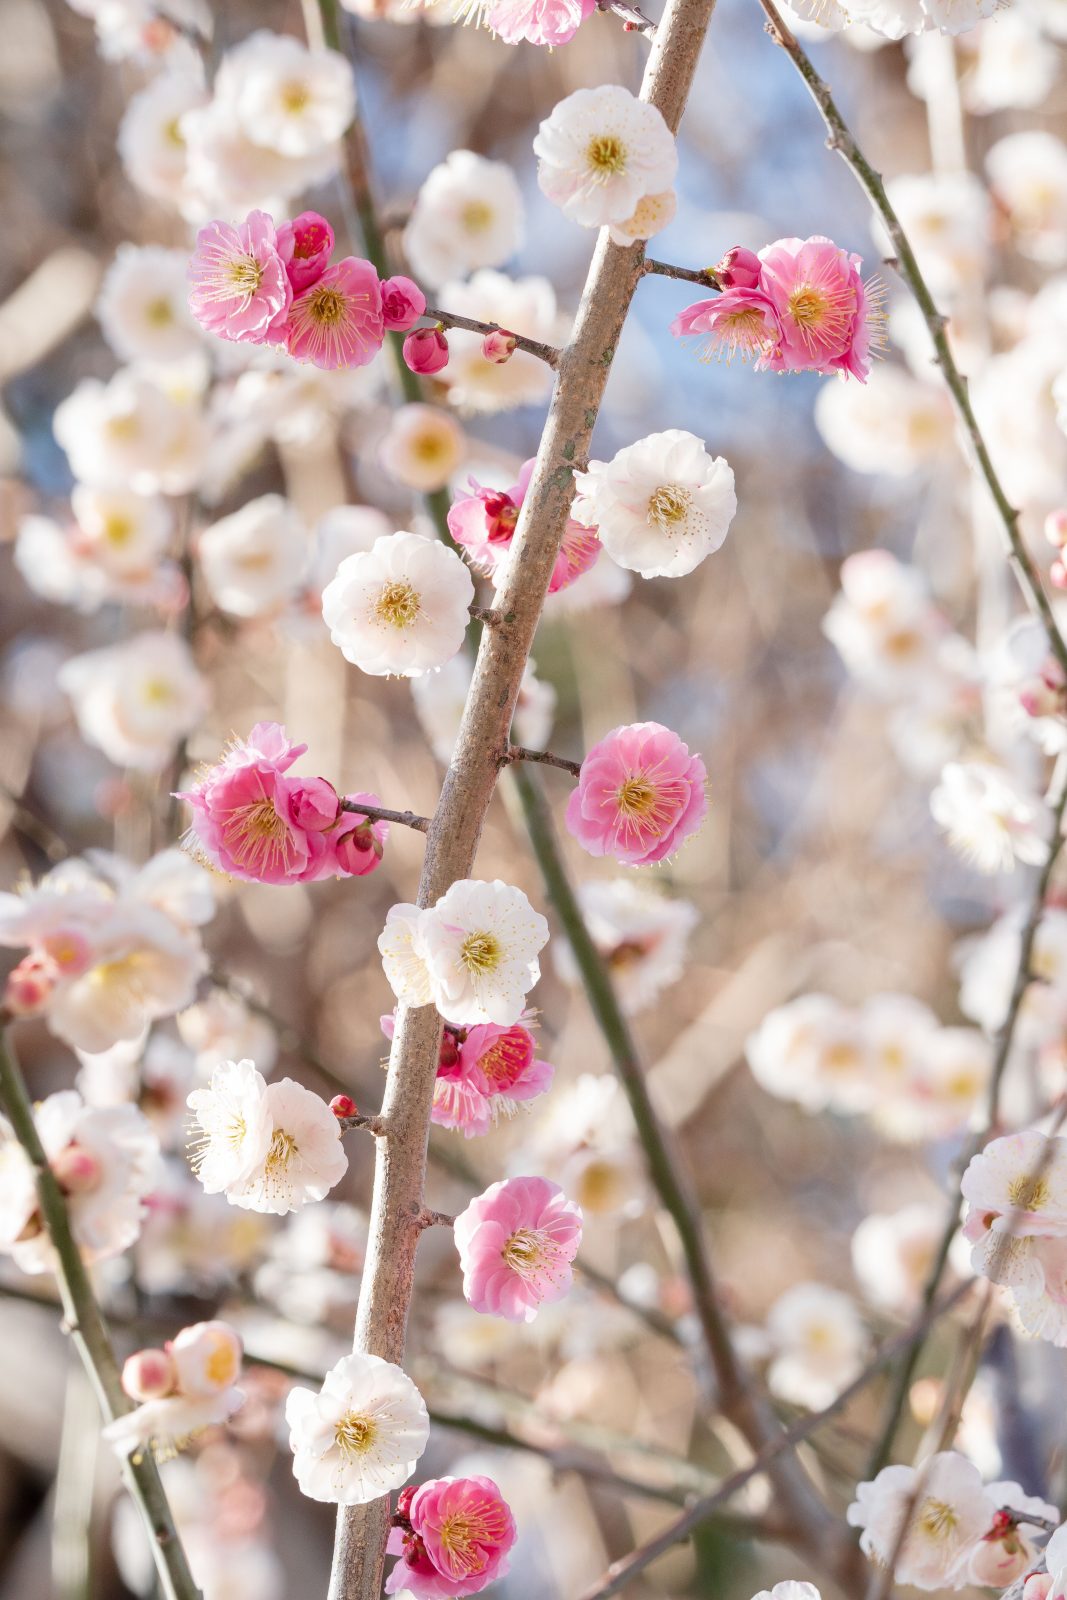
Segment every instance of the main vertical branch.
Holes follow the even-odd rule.
[[[602,229],[588,275],[571,340],[561,356],[553,399],[496,605],[507,621],[484,631],[457,744],[429,832],[418,896],[420,905],[431,905],[458,879],[471,876],[478,844],[508,742],[515,702],[569,514],[575,463],[585,459],[619,337],[642,270],[643,246],[617,247]],[[433,1008],[400,1008],[392,1047],[383,1110],[386,1132],[378,1141],[369,1244],[356,1323],[355,1348],[397,1362],[402,1361],[423,1193],[430,1114],[442,1022]],[[659,108],[672,131],[677,131],[715,0],[669,0],[650,53],[641,97]],[[340,1508],[329,1600],[379,1600],[390,1509],[384,1497],[366,1506]]]

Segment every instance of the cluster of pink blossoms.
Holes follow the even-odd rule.
[[[446,1024],[443,1032],[431,1116],[436,1125],[462,1131],[467,1138],[488,1134],[501,1111],[510,1113],[517,1105],[532,1100],[550,1089],[555,1069],[550,1063],[537,1059],[534,1033],[520,1021],[508,1027],[489,1023],[464,1028]],[[382,1033],[393,1039],[395,1013],[381,1017]]]
[[[702,354],[754,358],[759,369],[781,372],[812,371],[868,379],[870,351],[882,342],[883,286],[876,280],[861,280],[862,260],[820,235],[806,239],[781,239],[756,253],[740,247],[731,250],[714,271],[724,290],[719,296],[690,305],[670,325],[674,336],[704,335]]]
[[[700,756],[692,755],[678,735],[655,721],[619,727],[591,748],[582,763],[577,789],[572,793],[566,811],[566,827],[588,853],[599,856],[610,855],[625,865],[640,866],[664,860],[698,829],[707,811],[706,769]]]
[[[412,281],[402,276],[381,281],[371,262],[350,256],[329,264],[335,237],[327,219],[311,211],[277,227],[267,213],[256,209],[239,225],[214,220],[200,230],[188,270],[190,310],[205,329],[230,341],[281,346],[292,358],[329,370],[367,365],[381,349],[387,331],[407,331],[425,311],[425,297]]]
[[[432,1479],[418,1487],[401,1490],[387,1550],[400,1556],[384,1588],[389,1595],[408,1590],[418,1600],[444,1600],[476,1594],[508,1572],[510,1551],[517,1537],[513,1516],[496,1483],[484,1476]]]
[[[469,494],[461,492],[447,513],[447,524],[453,539],[468,552],[473,562],[493,580],[502,568],[510,547],[535,464],[532,458],[523,463],[517,483],[504,491],[485,488],[471,477]],[[547,591],[555,593],[570,586],[594,565],[602,548],[596,531],[569,518]]]
[[[206,770],[192,789],[177,794],[193,808],[191,835],[205,860],[220,871],[247,881],[275,884],[316,881],[328,877],[364,876],[380,864],[389,824],[343,808],[342,798],[326,778],[289,776],[289,769],[308,747],[291,743],[281,725],[258,723],[245,740],[236,740],[216,765]],[[377,807],[377,796],[362,793],[346,797],[343,805],[361,802]]]

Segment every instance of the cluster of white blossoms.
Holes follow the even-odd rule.
[[[588,468],[575,474],[576,491],[572,514],[580,524],[595,528],[605,549],[619,565],[646,578],[685,576],[723,544],[737,508],[733,471],[722,457],[711,457],[700,439],[678,429],[651,435],[619,451],[610,462],[590,461]]]
[[[486,1023],[508,1026],[520,1020],[528,993],[540,978],[539,953],[549,939],[547,920],[534,910],[523,891],[500,881],[459,880],[430,908],[401,904],[392,907],[378,942],[385,972],[399,1002],[417,1007],[433,1003],[445,1021],[460,1027]]]
[[[747,1061],[757,1082],[772,1095],[797,1102],[807,1110],[868,1115],[889,1138],[912,1142],[947,1136],[965,1129],[981,1106],[992,1068],[993,1054],[990,1040],[976,1028],[943,1027],[930,1009],[908,995],[877,994],[858,1009],[848,1008],[825,994],[806,994],[768,1013],[746,1044]]]
[[[6,1005],[18,1014],[43,1014],[51,1031],[74,1049],[100,1053],[122,1041],[137,1040],[149,1024],[190,1006],[208,963],[198,930],[215,914],[210,876],[178,850],[170,848],[137,870],[121,859],[100,851],[65,862],[20,892],[0,895],[0,945],[31,952],[9,978]],[[20,972],[43,978],[39,1004],[24,1007],[19,1004]]]
[[[1018,1321],[1027,1332],[1061,1346],[1067,1345],[1067,1141],[1031,1130],[995,1139],[970,1162],[962,1181],[962,1193],[969,1206],[963,1233],[972,1244],[973,1269],[1008,1290]]]
[[[193,1165],[207,1194],[223,1193],[230,1204],[244,1209],[282,1215],[324,1197],[346,1173],[349,1161],[342,1145],[340,1123],[325,1101],[290,1078],[268,1084],[251,1060],[227,1061],[213,1071],[209,1087],[194,1090],[187,1099],[197,1127]]]
[[[957,1451],[934,1454],[918,1466],[888,1466],[873,1481],[860,1483],[847,1514],[850,1525],[861,1528],[860,1546],[871,1561],[883,1567],[893,1562],[893,1580],[924,1590],[961,1589],[973,1584],[1004,1589],[1029,1569],[1037,1554],[1033,1528],[999,1515],[1002,1511],[1028,1513],[1058,1524],[1058,1508],[1027,1494],[1017,1482],[984,1483],[976,1466]]]
[[[665,226],[673,214],[673,187],[679,162],[674,137],[658,108],[640,100],[622,86],[609,84],[593,89],[579,89],[558,103],[540,127],[532,147],[538,158],[538,181],[542,192],[572,220],[590,228],[611,225],[617,244],[648,238]]]
[[[127,1359],[122,1372],[123,1390],[139,1404],[104,1428],[103,1435],[121,1459],[128,1456],[138,1460],[148,1452],[165,1461],[207,1428],[229,1419],[243,1405],[245,1394],[236,1387],[242,1364],[242,1343],[234,1328],[217,1319],[184,1327],[164,1349],[144,1349]]]

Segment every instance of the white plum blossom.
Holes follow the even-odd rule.
[[[993,219],[990,198],[982,182],[972,173],[962,171],[899,175],[887,182],[887,193],[914,250],[921,269],[934,294],[949,296],[952,302],[958,297],[961,284],[981,282],[990,257]],[[879,221],[873,227],[876,243],[889,245]]]
[[[820,1591],[812,1584],[802,1581],[786,1580],[774,1585],[773,1589],[760,1591],[752,1600],[821,1600]]]
[[[1000,1589],[1007,1587],[1030,1571],[1038,1555],[1037,1540],[1043,1537],[1038,1525],[1028,1525],[1025,1520],[1010,1525],[1007,1529],[992,1528],[972,1551],[966,1574],[969,1582]],[[998,1509],[1020,1513],[1056,1523],[1061,1519],[1059,1509],[1039,1497],[1028,1495],[1016,1481],[1001,1481],[988,1484],[987,1493]],[[1057,1571],[1055,1565],[1049,1564],[1049,1572]],[[1055,1552],[1049,1560],[1053,1564],[1057,1558]]]
[[[180,740],[200,722],[208,703],[208,685],[196,667],[189,645],[175,632],[149,631],[132,636],[121,643],[69,658],[57,674],[60,687],[70,697],[81,736],[116,765],[157,772],[170,760]]]
[[[392,906],[387,914],[385,926],[377,941],[385,974],[396,997],[402,1003],[414,1007],[419,1007],[432,1003],[433,995],[429,972],[417,937],[421,913],[419,907],[401,902]]]
[[[105,384],[94,378],[83,379],[55,411],[53,425],[56,438],[67,453],[75,478],[94,487],[131,489],[142,494],[185,492],[196,480],[182,451],[185,410],[155,379],[143,372],[123,367]]]
[[[267,1084],[251,1061],[225,1063],[214,1071],[208,1088],[193,1091],[188,1101],[203,1135],[194,1161],[206,1192],[224,1192],[229,1203],[253,1211],[284,1214],[325,1196],[348,1170],[339,1123],[326,1102],[290,1078]]]
[[[644,196],[638,203],[632,215],[623,221],[610,225],[609,234],[613,243],[627,247],[640,240],[646,240],[663,230],[673,221],[677,210],[677,197],[673,189],[663,193]]]
[[[419,534],[402,531],[376,539],[371,551],[346,557],[322,595],[322,612],[332,640],[348,661],[370,674],[413,677],[443,665],[462,648],[474,594],[473,578],[460,557],[437,541]]]
[[[446,410],[416,402],[401,407],[393,413],[389,427],[379,446],[379,460],[382,467],[390,476],[408,487],[423,493],[431,493],[445,486],[463,462],[467,449],[466,439],[460,424]]]
[[[931,599],[924,579],[915,567],[901,562],[887,550],[871,549],[848,556],[840,570],[841,589],[824,618],[823,631],[841,655],[849,671],[863,685],[885,695],[896,693],[929,675],[931,660],[946,631],[945,621]]]
[[[584,1073],[550,1095],[531,1135],[511,1157],[510,1166],[514,1174],[533,1168],[554,1180],[588,1215],[620,1219],[640,1214],[647,1201],[647,1170],[626,1096],[614,1073]]]
[[[914,376],[902,367],[883,363],[873,367],[865,385],[830,383],[821,385],[815,399],[815,421],[824,443],[838,459],[854,471],[903,477],[941,463],[954,438],[954,422],[949,398],[941,386]]]
[[[891,1466],[883,1469],[873,1481],[860,1483],[846,1517],[851,1526],[862,1528],[861,1547],[868,1558],[883,1565],[891,1560],[899,1544],[893,1576],[898,1583],[928,1590],[959,1586],[965,1579],[965,1569],[974,1548],[992,1524],[997,1507],[983,1485],[978,1468],[957,1452],[939,1452],[917,1467]]]
[[[779,1097],[796,1101],[811,1112],[831,1107],[838,1109],[866,1109],[871,1103],[873,1091],[867,1045],[859,1020],[838,1002],[823,994],[806,994],[770,1012],[746,1042],[746,1055],[752,1074],[764,1090]]]
[[[185,113],[204,106],[208,96],[201,71],[169,70],[160,73],[130,97],[118,129],[118,149],[126,175],[135,186],[150,197],[182,210],[188,198],[188,152],[182,124]]]
[[[685,576],[724,542],[737,506],[733,472],[723,457],[711,457],[702,442],[692,434],[676,429],[652,435],[618,452],[610,462],[591,461],[585,471],[574,473],[577,489],[572,514],[581,524],[596,528],[605,549],[619,564],[647,578]]]
[[[77,1091],[67,1090],[49,1096],[35,1108],[34,1118],[44,1151],[65,1198],[74,1241],[89,1264],[128,1250],[140,1233],[145,1199],[152,1189],[159,1152],[157,1139],[144,1115],[133,1105],[102,1108],[86,1106]],[[54,1255],[49,1236],[38,1216],[32,1167],[7,1120],[0,1117],[0,1246],[26,1274],[39,1274],[53,1269]]]
[[[869,1341],[865,1327],[852,1299],[842,1292],[818,1283],[800,1283],[783,1293],[767,1313],[766,1327],[774,1354],[767,1375],[769,1391],[779,1398],[817,1411],[829,1404],[861,1370]]]
[[[866,1298],[872,1306],[900,1315],[911,1314],[918,1305],[945,1229],[944,1206],[918,1201],[888,1213],[873,1213],[864,1218],[852,1234],[851,1251],[853,1270]]]
[[[301,583],[308,556],[308,535],[293,505],[279,494],[268,494],[248,501],[237,511],[210,525],[198,536],[197,556],[208,592],[221,611],[240,617],[255,617],[276,610],[295,594]]]
[[[522,243],[524,211],[520,188],[511,168],[504,162],[490,160],[467,150],[456,150],[430,172],[419,190],[404,235],[404,253],[418,279],[436,288],[483,268],[499,267],[513,256]],[[453,301],[445,295],[444,303],[454,310]]]
[[[1006,10],[996,17],[992,25],[983,25],[977,31],[978,56],[967,81],[964,97],[967,110],[980,115],[1008,109],[1033,109],[1041,105],[1055,84],[1060,70],[1059,53],[1054,44],[1045,37],[1033,18],[1018,10]]]
[[[247,37],[223,56],[214,86],[216,100],[232,109],[249,141],[290,158],[312,157],[336,144],[351,122],[355,109],[355,84],[351,66],[342,53],[329,49],[308,49],[297,38],[260,29]]]
[[[1033,129],[1007,135],[992,146],[986,155],[986,167],[994,194],[1006,211],[1017,247],[1025,254],[1042,263],[1058,266],[1067,260],[1067,144],[1048,131]]]
[[[1013,870],[1016,860],[1037,866],[1047,859],[1052,828],[1050,809],[1038,796],[1025,790],[1009,771],[986,762],[948,763],[941,773],[941,782],[931,795],[930,808],[935,820],[946,832],[951,844],[965,860],[979,871],[990,874]]]
[[[229,989],[215,987],[195,1004],[177,1014],[176,1023],[183,1044],[194,1053],[194,1068],[199,1077],[206,1079],[217,1066],[226,1061],[253,1060],[265,1076],[273,1067],[277,1052],[277,1040],[273,1026],[253,1010],[241,995]]]
[[[537,158],[540,190],[571,219],[587,227],[627,223],[644,197],[661,194],[673,188],[678,162],[675,140],[660,111],[621,86],[608,84],[594,89],[579,89],[558,103],[541,125],[532,145]]]
[[[577,886],[577,897],[591,937],[613,977],[621,1008],[631,1016],[652,1005],[664,989],[682,978],[691,934],[700,919],[696,906],[686,900],[672,898],[630,877],[584,882]],[[566,982],[579,985],[579,974],[570,945],[562,935],[552,942],[553,958],[557,971]]]
[[[1033,1129],[993,1140],[970,1161],[961,1183],[962,1195],[986,1229],[1018,1239],[1034,1235],[1067,1237],[1067,1140],[1049,1138]]]
[[[105,337],[120,361],[162,363],[182,360],[202,348],[202,334],[188,307],[187,252],[150,245],[144,246],[122,243],[103,280],[95,311]]]
[[[517,348],[505,363],[489,361],[483,354],[483,334],[457,328],[447,331],[449,361],[437,376],[447,386],[448,400],[465,413],[491,413],[545,401],[552,388],[552,369],[536,355]],[[533,276],[516,279],[488,268],[476,272],[468,282],[451,282],[441,290],[441,300],[451,312],[501,327],[510,332],[549,345],[557,345],[566,333],[566,321],[558,311],[555,290],[547,277]]]
[[[146,1401],[103,1428],[102,1435],[121,1460],[131,1456],[136,1462],[149,1453],[161,1460],[169,1460],[207,1428],[226,1422],[244,1404],[244,1392],[234,1387],[227,1387],[219,1393],[203,1396],[170,1395]]]
[[[998,919],[982,936],[962,941],[957,950],[961,980],[960,1008],[964,1014],[993,1035],[1005,1019],[1018,966],[1024,914],[1016,908]],[[1035,978],[1026,990],[1016,1025],[1016,1039],[1024,1045],[1039,1045],[1059,1035],[1067,1025],[1067,912],[1054,905],[1045,908],[1036,932],[1029,967]]]
[[[357,1353],[341,1359],[326,1375],[319,1393],[298,1386],[289,1392],[285,1412],[294,1459],[293,1470],[302,1492],[313,1499],[343,1505],[365,1504],[397,1489],[410,1477],[429,1440],[429,1418],[421,1394],[401,1368],[372,1355]]]
[[[47,599],[89,613],[111,600],[145,604],[165,605],[180,597],[181,579],[177,567],[163,558],[173,527],[170,513],[162,497],[138,495],[118,488],[98,489],[76,484],[70,497],[74,521],[63,526],[47,517],[32,514],[21,519],[15,549],[15,565],[30,588]]]

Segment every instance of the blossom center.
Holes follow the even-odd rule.
[[[270,1146],[265,1159],[265,1172],[268,1179],[276,1179],[284,1176],[298,1148],[295,1138],[283,1129],[274,1129]]]
[[[120,548],[129,542],[134,532],[134,525],[131,518],[116,512],[111,514],[105,519],[102,530],[103,539],[109,545]]]
[[[453,1577],[469,1577],[483,1572],[487,1564],[486,1545],[497,1544],[505,1535],[506,1525],[502,1510],[498,1505],[454,1512],[442,1520],[437,1537]]]
[[[788,302],[789,311],[795,322],[802,328],[809,329],[817,327],[824,320],[827,310],[827,302],[825,296],[811,285],[801,285],[790,294]]]
[[[1044,1177],[1027,1174],[1011,1180],[1008,1185],[1008,1196],[1013,1206],[1018,1209],[1032,1212],[1040,1209],[1049,1199],[1049,1185]]]
[[[616,803],[621,813],[628,818],[642,820],[649,818],[657,809],[658,793],[655,785],[644,775],[638,774],[626,778],[620,786],[616,795]]]
[[[250,254],[242,254],[230,259],[227,269],[228,280],[231,290],[250,299],[257,293],[261,285],[263,276],[263,266]]]
[[[160,328],[170,326],[175,321],[172,303],[166,298],[161,296],[145,304],[144,312],[145,321],[152,327]]]
[[[223,837],[227,849],[238,867],[257,872],[273,870],[283,856],[288,838],[288,827],[269,797],[264,797],[232,810],[223,825]]]
[[[173,687],[169,680],[159,677],[152,677],[145,680],[142,687],[142,698],[146,705],[155,706],[162,706],[171,702],[174,697]]]
[[[623,173],[626,166],[626,150],[620,139],[613,135],[601,135],[593,138],[586,149],[587,161],[595,176],[602,179]]]
[[[299,80],[295,80],[285,84],[281,92],[281,102],[284,110],[291,114],[298,114],[306,108],[311,98],[307,85]]]
[[[409,581],[395,580],[384,585],[375,603],[374,613],[379,622],[403,630],[412,625],[420,613],[421,603],[419,594]]]
[[[534,1271],[543,1264],[545,1252],[545,1241],[543,1232],[535,1229],[520,1229],[506,1240],[501,1257],[510,1268],[521,1276]]]
[[[686,521],[693,499],[692,490],[676,485],[664,485],[657,488],[650,498],[648,504],[648,521],[664,534],[668,534],[678,529],[678,525]]]
[[[312,320],[321,325],[333,327],[343,320],[346,310],[345,296],[335,289],[327,287],[316,291],[308,303],[308,312]]]
[[[373,1447],[377,1433],[377,1427],[373,1420],[364,1414],[353,1412],[346,1412],[335,1425],[335,1443],[342,1455],[349,1458],[364,1455]]]
[[[466,937],[460,947],[460,960],[472,976],[480,976],[493,972],[500,964],[503,954],[499,940],[490,932],[475,932]]]
[[[485,232],[493,221],[493,209],[486,201],[474,200],[465,205],[461,215],[461,219],[466,232],[475,234]]]
[[[944,1540],[952,1537],[958,1525],[958,1516],[953,1506],[946,1502],[929,1496],[924,1500],[919,1508],[916,1518],[917,1523],[922,1532],[933,1539]]]

